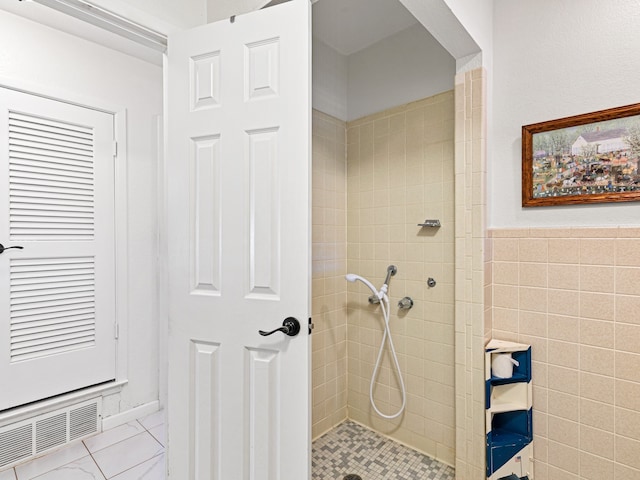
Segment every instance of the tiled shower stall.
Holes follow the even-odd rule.
[[[454,312],[454,92],[450,91],[349,122],[341,121],[318,111],[313,111],[313,316],[316,327],[313,340],[313,438],[317,437],[348,418],[450,465],[455,464]],[[404,414],[393,420],[382,419],[373,412],[369,402],[369,384],[383,330],[379,307],[368,304],[369,292],[362,285],[345,282],[344,275],[348,272],[360,274],[380,286],[390,264],[397,265],[398,273],[390,280],[391,328],[407,390],[407,406]],[[401,403],[397,377],[391,367],[391,358],[385,353],[374,394],[377,403],[384,412],[395,412]],[[414,300],[413,309],[401,311],[396,304],[405,295]],[[441,228],[422,228],[417,225],[427,219],[440,219]],[[429,287],[425,281],[430,277],[436,280],[436,287]]]

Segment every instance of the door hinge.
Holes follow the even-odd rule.
[[[313,330],[315,326],[312,321],[312,319],[313,318],[309,317],[308,322],[308,329],[309,335],[311,335]]]
[[[114,338],[117,339],[119,338],[119,325],[120,324],[116,323],[114,325]]]
[[[114,158],[117,157],[118,153],[118,142],[114,140],[113,143],[113,156]]]

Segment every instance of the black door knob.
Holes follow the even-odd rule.
[[[268,336],[276,332],[281,332],[289,336],[295,336],[299,333],[301,328],[299,322],[296,318],[292,317],[287,317],[283,322],[282,327],[276,329],[268,332],[260,329],[259,334],[263,336]]]
[[[2,254],[5,250],[12,249],[22,249],[25,247],[20,246],[16,246],[4,247],[1,243],[0,246],[0,254]]]

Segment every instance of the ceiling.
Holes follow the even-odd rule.
[[[415,17],[397,0],[317,0],[313,6],[313,36],[343,55],[350,55],[378,42],[417,23]]]
[[[342,54],[349,55],[376,43],[417,23],[415,17],[397,0],[314,0],[313,5],[313,36]],[[161,64],[161,54],[116,35],[83,22],[36,3],[13,0],[0,0],[0,8],[97,43],[108,45],[112,48],[156,64]],[[270,3],[275,4],[285,0],[278,0]]]

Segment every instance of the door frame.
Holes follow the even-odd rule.
[[[0,426],[27,418],[41,412],[72,403],[85,396],[90,391],[94,397],[103,393],[117,393],[127,384],[128,358],[128,253],[128,208],[127,187],[128,183],[127,164],[127,111],[125,107],[107,102],[99,98],[79,94],[64,88],[15,79],[10,77],[0,76],[0,88],[8,89],[110,114],[114,117],[114,139],[118,146],[114,162],[114,208],[115,288],[115,322],[118,327],[118,336],[116,340],[116,373],[115,384],[111,383],[68,394],[64,394],[42,403],[36,402],[25,407],[18,407],[5,414],[0,414]]]

